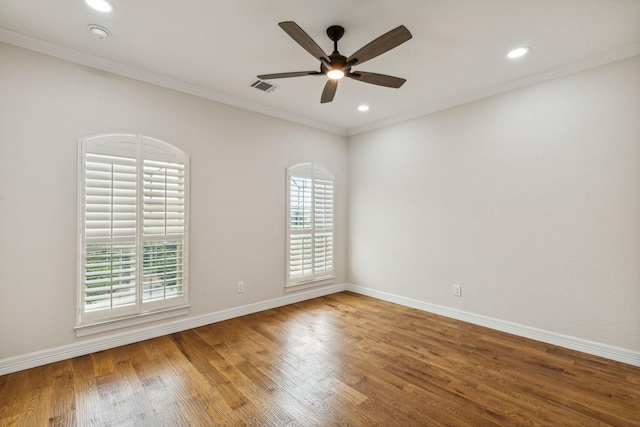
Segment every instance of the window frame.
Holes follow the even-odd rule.
[[[325,167],[316,163],[307,162],[295,164],[287,168],[286,173],[286,271],[285,292],[293,291],[333,283],[335,279],[335,196],[335,176]],[[292,178],[309,179],[311,191],[311,205],[310,214],[311,228],[292,230],[291,206],[292,202]],[[311,257],[310,261],[312,269],[311,274],[303,274],[298,277],[292,277],[292,237],[301,233],[311,234]],[[324,227],[318,229],[316,218],[319,214],[316,205],[317,193],[317,181],[331,182],[330,217],[330,227],[323,221]],[[326,234],[330,234],[330,260],[331,268],[320,271],[315,270],[318,260],[314,242],[316,242],[317,234]]]
[[[77,299],[76,334],[80,336],[175,316],[187,314],[189,306],[189,191],[190,159],[188,154],[174,146],[163,141],[142,135],[122,133],[110,133],[81,138],[78,142],[78,214]],[[111,225],[105,228],[110,230],[110,237],[88,236],[87,217],[87,190],[91,188],[87,176],[87,157],[115,159],[112,166],[121,161],[135,163],[135,174],[130,189],[135,185],[135,195],[128,197],[135,199],[135,210],[127,216],[135,216],[133,236],[118,237],[114,231],[116,186],[112,178],[109,188],[112,200],[104,205],[110,207]],[[92,252],[88,247],[100,245],[111,246],[127,242],[134,246],[135,272],[133,302],[121,306],[102,309],[86,310],[86,293],[85,282],[87,275],[87,254]],[[147,294],[151,289],[143,277],[150,281],[148,263],[149,259],[148,246],[158,242],[175,242],[176,248],[175,260],[182,257],[181,264],[176,264],[176,279],[168,278],[166,271],[161,281],[164,292],[161,298],[142,297],[147,287]],[[165,174],[165,186],[159,193],[164,196],[162,214],[164,225],[163,231],[150,236],[151,226],[144,225],[149,222],[149,210],[154,197],[153,180],[148,171],[150,167]],[[177,190],[183,200],[177,209],[183,209],[181,217],[177,221],[178,227],[169,228],[169,213],[170,187]],[[173,280],[179,286],[178,296],[167,296],[166,292]],[[179,183],[169,185],[167,176],[177,169],[180,177],[174,179]],[[109,302],[114,299],[111,292]],[[108,159],[102,165],[110,164]],[[112,254],[108,260],[114,261]],[[182,250],[177,252],[180,245]]]

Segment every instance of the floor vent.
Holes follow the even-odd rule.
[[[250,83],[250,86],[259,90],[266,92],[271,92],[273,91],[278,87],[275,85],[259,79],[256,79],[256,80]]]

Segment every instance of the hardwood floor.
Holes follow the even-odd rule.
[[[0,426],[242,426],[328,426],[343,425],[366,426],[515,426],[520,425],[575,426],[640,426],[640,368],[560,348],[362,296],[345,292],[36,368],[0,377]]]

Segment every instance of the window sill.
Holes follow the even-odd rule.
[[[188,314],[190,304],[181,306],[160,311],[146,313],[115,319],[107,320],[85,325],[75,326],[76,336],[79,337],[105,332],[151,322]]]
[[[285,288],[285,292],[292,292],[296,291],[329,284],[333,284],[335,280],[335,276],[327,276],[323,277],[317,278],[302,282],[297,282],[292,284],[288,284]]]

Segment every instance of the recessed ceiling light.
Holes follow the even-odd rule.
[[[364,112],[369,110],[370,107],[367,105],[361,105],[359,106],[358,107],[358,111]]]
[[[507,57],[511,59],[513,59],[521,57],[525,55],[531,50],[527,47],[518,47],[508,52]]]
[[[90,6],[92,8],[100,12],[107,13],[113,11],[114,7],[108,0],[85,0],[86,4]]]
[[[88,26],[88,28],[89,32],[95,36],[100,39],[104,39],[108,37],[109,35],[109,31],[105,28],[98,25],[92,24]]]

